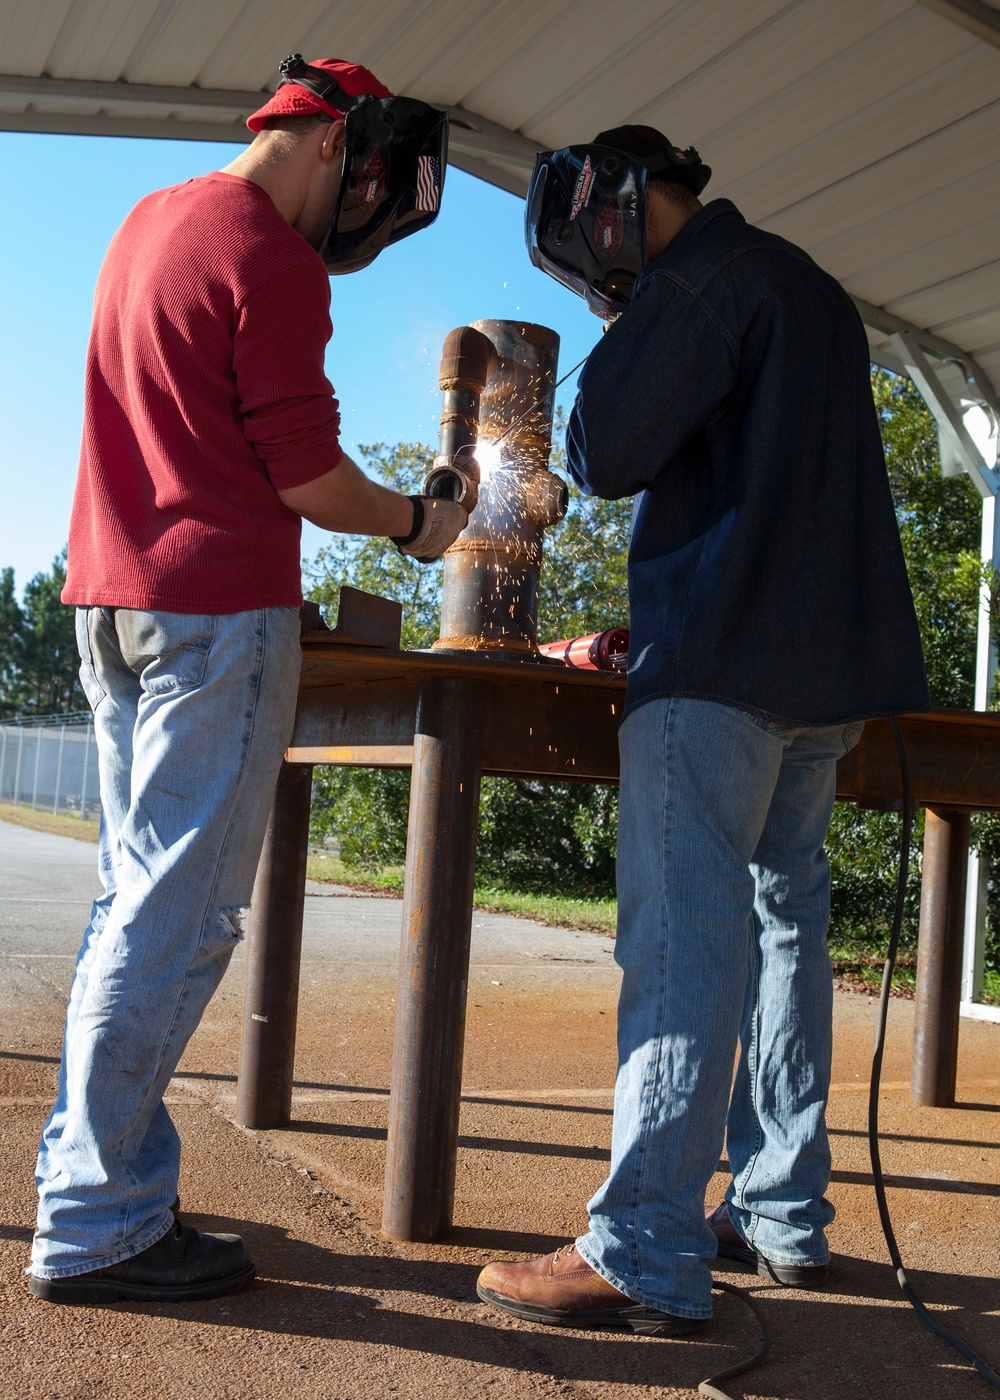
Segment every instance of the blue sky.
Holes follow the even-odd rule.
[[[0,567],[13,565],[19,590],[36,571],[47,568],[65,541],[79,447],[83,372],[94,284],[106,246],[129,209],[146,193],[225,165],[239,148],[224,144],[0,133],[0,155],[5,213],[0,238],[0,461]],[[523,243],[522,201],[450,167],[441,214],[432,228],[385,252],[368,270],[332,280],[334,332],[326,367],[341,403],[344,445],[350,451],[358,442],[437,441],[437,367],[444,335],[454,327],[479,318],[522,318],[553,327],[562,336],[561,374],[583,357],[599,337],[600,323],[578,299],[529,264]],[[310,558],[328,537],[308,524],[303,531],[303,553]],[[560,403],[573,401],[575,374],[559,393]]]

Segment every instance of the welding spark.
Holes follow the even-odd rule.
[[[479,466],[481,482],[485,482],[490,478],[491,474],[501,466],[501,456],[502,450],[499,443],[480,439],[477,443],[474,454]]]

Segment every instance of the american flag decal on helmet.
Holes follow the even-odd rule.
[[[438,210],[440,197],[440,163],[438,157],[423,155],[418,157],[418,171],[415,212],[433,212]]]

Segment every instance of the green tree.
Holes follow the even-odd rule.
[[[980,500],[968,477],[942,478],[934,422],[911,381],[875,369],[872,380],[899,524],[927,660],[932,697],[937,704],[970,708],[973,700],[975,643],[982,572],[979,556]],[[599,787],[494,779],[484,782],[478,859],[479,879],[519,889],[591,895],[612,893],[618,793]],[[567,519],[547,534],[539,604],[539,638],[544,642],[628,623],[626,553],[632,503],[594,501],[571,488]],[[872,951],[883,945],[892,914],[900,822],[897,814],[857,810],[852,804],[837,804],[828,843],[834,885],[831,938]],[[348,864],[371,868],[403,861],[409,778],[407,774],[317,769],[316,835],[336,834]],[[426,646],[437,636],[441,566],[425,569],[404,559],[384,540],[349,540],[322,550],[312,569],[313,599],[331,605],[342,581],[404,601],[404,646]],[[363,449],[370,471],[401,490],[413,492],[433,455],[428,447],[411,444]],[[978,849],[994,871],[1000,861],[1000,819],[980,815],[974,827]],[[915,944],[919,903],[919,860],[922,820],[918,819],[903,946]],[[989,968],[1000,972],[1000,880],[991,884]],[[556,471],[565,466],[562,450],[555,449],[551,463]]]
[[[617,794],[602,787],[492,778],[483,782],[477,865],[479,881],[519,890],[608,896],[614,891],[614,855],[617,832]],[[628,622],[625,564],[630,506],[587,499],[573,488],[566,520],[547,536],[540,602],[539,635],[543,640],[581,634]],[[346,864],[368,871],[403,862],[410,774],[383,770],[318,768],[314,779],[313,837],[336,839]],[[405,647],[428,647],[438,635],[442,567],[414,565],[384,539],[349,538],[323,548],[309,568],[310,596],[332,615],[342,583],[402,600],[404,607],[402,640]],[[383,444],[360,448],[370,474],[407,494],[416,491],[434,453],[417,443],[392,448]],[[554,452],[553,467],[563,466],[562,451]]]
[[[932,416],[911,380],[873,369],[872,383],[899,527],[927,665],[931,697],[936,705],[972,708],[974,697],[975,653],[982,571],[980,556],[981,500],[968,476],[945,479],[941,474],[936,427]],[[901,818],[894,814],[859,810],[852,804],[837,804],[827,844],[833,878],[831,939],[869,951],[883,946],[891,923]],[[917,940],[923,813],[916,823],[902,947],[913,950]],[[981,813],[974,820],[974,842],[994,871],[1000,858],[1000,819]],[[990,893],[988,969],[1000,972],[1000,890],[994,877]]]
[[[20,685],[19,655],[24,624],[23,612],[17,600],[13,567],[5,567],[0,575],[0,716],[8,717],[16,713],[18,705]]]
[[[404,860],[410,773],[390,770],[320,767],[313,771],[312,838],[337,840],[343,861],[349,866],[363,870],[377,870]],[[403,603],[402,646],[411,650],[429,646],[438,634],[442,564],[423,566],[404,556],[385,537],[337,536],[305,568],[308,598],[320,604],[331,626],[335,620],[340,588],[344,583]],[[369,475],[406,494],[415,494],[433,461],[434,452],[423,444],[411,443],[392,447],[382,444],[359,447]]]
[[[75,638],[74,611],[59,600],[66,577],[66,549],[54,560],[50,573],[38,572],[25,587],[22,605],[16,602],[13,569],[5,568],[0,579],[0,705],[4,716],[65,713],[86,706],[78,675],[79,660]]]

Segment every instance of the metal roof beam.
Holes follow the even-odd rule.
[[[117,113],[134,118],[136,109],[141,107],[152,117],[168,117],[180,111],[195,117],[235,122],[242,121],[265,101],[269,94],[265,91],[254,92],[143,84],[32,77],[5,74],[0,76],[0,101],[39,104],[58,112],[73,114],[75,108],[97,106],[110,115]],[[10,114],[0,114],[0,121],[6,122]]]
[[[891,336],[891,344],[937,421],[939,426],[983,497],[1000,495],[1000,474],[988,465],[970,435],[963,420],[962,405],[947,389],[929,360],[913,331],[898,331]]]
[[[0,101],[44,106],[48,111],[0,112],[0,129],[54,134],[63,133],[247,143],[250,138],[243,122],[267,98],[267,90],[249,91],[0,75]],[[447,109],[450,120],[450,161],[457,167],[515,195],[524,196],[538,146],[526,137],[459,105]],[[996,392],[981,367],[966,350],[860,298],[853,298],[864,322],[889,340],[898,333],[912,334],[925,353],[958,364],[971,391],[1000,416]],[[980,7],[996,18],[995,36],[1000,40],[1000,13],[982,0],[920,0],[933,8]],[[890,343],[883,348],[871,346],[872,360],[898,372],[901,364]],[[80,115],[80,107],[100,110]]]
[[[474,158],[514,167],[523,173],[518,189],[511,192],[525,194],[539,146],[522,135],[462,107],[449,107],[449,152],[456,151]]]
[[[0,102],[19,102],[47,109],[0,114],[0,129],[49,134],[78,134],[198,140],[247,142],[251,138],[244,125],[246,117],[266,100],[267,91],[243,91],[157,85],[0,75]],[[524,195],[537,148],[530,140],[476,113],[458,106],[449,108],[451,163],[516,195]],[[82,116],[80,107],[100,108]]]
[[[885,334],[891,348],[899,355],[895,340],[897,334],[912,337],[916,345],[923,351],[939,359],[954,362],[961,368],[964,380],[969,387],[969,397],[979,398],[1000,419],[1000,407],[996,392],[987,375],[971,354],[954,343],[918,327],[886,310],[854,296],[854,303],[865,324]],[[877,361],[873,346],[872,355]]]

